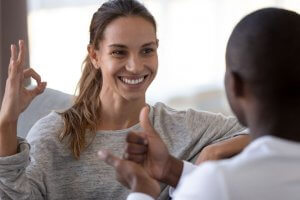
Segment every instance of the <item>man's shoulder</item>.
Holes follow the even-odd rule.
[[[177,188],[174,195],[179,198],[188,196],[194,199],[228,199],[226,188],[224,184],[222,167],[220,166],[218,161],[209,161],[202,164],[190,173],[183,177],[182,178],[182,183]]]

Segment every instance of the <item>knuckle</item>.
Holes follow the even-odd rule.
[[[126,142],[130,142],[130,138],[131,140],[130,136],[131,138],[130,132],[126,137]]]
[[[127,147],[127,152],[130,153],[134,153],[135,151],[135,149],[133,145],[131,144],[130,146],[130,143]]]
[[[142,153],[146,153],[147,152],[147,148],[144,146],[143,146],[140,151]]]
[[[135,161],[134,160],[136,159],[134,155],[128,154],[127,155],[127,160]]]
[[[30,68],[26,68],[28,69],[24,69],[23,72],[24,73],[28,74],[30,72]]]
[[[143,145],[144,143],[144,138],[142,136],[138,136],[137,141],[138,144]]]
[[[135,137],[136,137],[135,133],[131,132],[127,135],[126,140],[127,142],[131,142],[135,141]]]
[[[142,163],[144,161],[143,156],[139,156],[135,155],[136,156],[129,156],[128,160],[138,163]]]
[[[129,158],[129,154],[128,153],[124,153],[123,156],[124,159],[128,159]]]
[[[127,152],[129,147],[128,148],[128,143],[125,143],[124,150],[124,152]]]

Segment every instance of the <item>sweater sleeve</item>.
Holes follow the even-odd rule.
[[[241,126],[236,118],[231,116],[225,116],[222,114],[218,113],[202,112],[198,112],[194,110],[188,110],[186,116],[186,121],[187,129],[194,135],[201,135],[201,140],[205,139],[208,144],[214,143],[231,138],[232,137],[243,134],[248,134],[245,128]]]
[[[23,138],[18,138],[19,145],[18,146],[18,153],[14,155],[0,158],[0,199],[6,200],[7,199],[19,200],[32,199],[37,200],[44,199],[43,197],[45,193],[45,187],[42,180],[42,171],[37,169],[30,161],[30,146]]]
[[[18,137],[18,153],[14,155],[6,157],[0,157],[0,199],[27,200],[40,200],[48,198],[49,184],[49,179],[55,175],[56,171],[53,171],[50,167],[54,162],[54,155],[59,156],[56,143],[57,134],[63,126],[60,116],[53,112],[38,121],[31,129],[28,134],[26,140]]]
[[[171,154],[182,160],[193,161],[198,153],[207,145],[231,138],[238,135],[247,134],[244,127],[241,126],[236,118],[214,113],[189,109],[185,111],[178,111],[168,107],[160,103],[155,105],[154,116],[154,122],[155,128],[167,146]]]
[[[248,134],[247,130],[239,124],[238,120],[234,117],[230,116],[225,116],[219,113],[202,112],[204,111],[199,112],[191,109],[186,112],[186,126],[187,134],[189,134],[194,142],[194,144],[190,144],[190,153],[187,159],[191,161],[195,160],[197,154],[206,146],[210,144],[216,143],[224,140],[229,139],[238,135]]]

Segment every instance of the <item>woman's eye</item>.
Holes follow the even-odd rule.
[[[153,52],[155,50],[151,48],[145,48],[147,49],[143,49],[142,53],[143,51],[143,54],[149,54]]]
[[[121,50],[118,50],[114,51],[110,54],[116,57],[120,57],[125,55],[126,53],[126,52]]]

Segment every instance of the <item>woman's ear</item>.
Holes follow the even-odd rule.
[[[88,52],[89,56],[90,59],[94,67],[94,68],[99,69],[97,54],[97,50],[93,47],[95,46],[89,44],[87,47]]]

